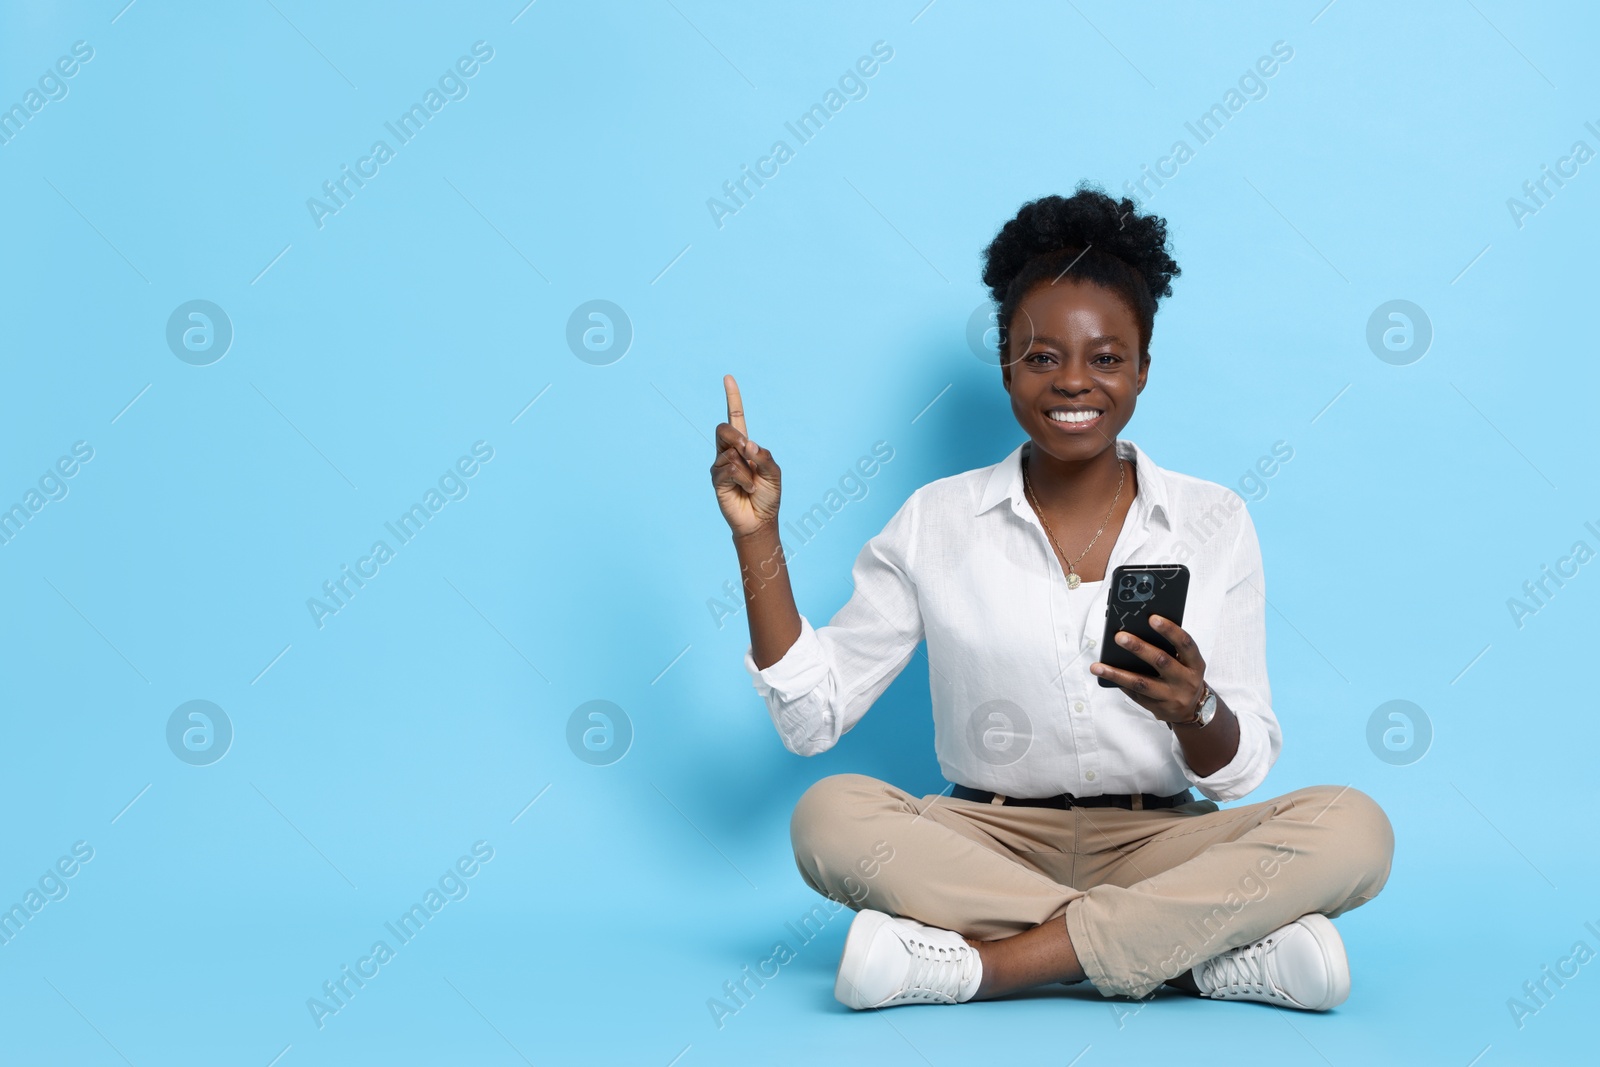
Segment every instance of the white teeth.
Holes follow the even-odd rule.
[[[1053,421],[1073,423],[1079,423],[1090,421],[1103,413],[1095,409],[1085,411],[1053,411],[1046,413]]]

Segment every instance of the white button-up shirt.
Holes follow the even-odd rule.
[[[1085,582],[1071,591],[1048,537],[1024,494],[1021,465],[1026,440],[999,463],[930,482],[916,490],[859,554],[852,568],[854,593],[828,624],[817,630],[802,613],[800,636],[779,661],[759,670],[748,645],[743,661],[787,748],[803,756],[827,750],[858,722],[926,640],[937,758],[948,781],[1017,797],[1119,793],[1173,794],[1192,786],[1215,802],[1240,799],[1261,783],[1281,750],[1281,731],[1271,704],[1265,657],[1265,587],[1258,538],[1241,496],[1221,485],[1159,467],[1131,441],[1117,440],[1118,455],[1136,462],[1137,494],[1111,551],[1106,574],[1120,564],[1186,564],[1192,573],[1182,626],[1194,638],[1206,663],[1206,679],[1239,719],[1240,741],[1235,758],[1208,777],[1188,767],[1175,732],[1119,689],[1102,687],[1089,669],[1103,634],[1108,580]]]

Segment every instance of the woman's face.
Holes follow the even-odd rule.
[[[1149,360],[1140,360],[1138,320],[1118,295],[1093,283],[1073,280],[1036,286],[1021,300],[1010,323],[1006,358],[1001,369],[1017,420],[1033,441],[1035,447],[1063,461],[1085,461],[1113,444],[1135,410],[1136,398],[1145,383]],[[1051,414],[1072,414],[1073,421],[1057,421]]]

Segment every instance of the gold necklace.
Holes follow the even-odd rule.
[[[1105,528],[1116,509],[1125,480],[1126,470],[1119,456],[1119,485],[1107,515],[1094,536],[1084,550],[1076,559],[1069,561],[1067,568],[1066,579],[1069,590],[1078,588],[1082,580],[1075,570],[1076,563],[1084,558],[1092,548]],[[1033,494],[1028,474],[1028,463],[1025,456],[1022,463],[1025,493],[1036,512],[1055,551],[1065,560],[1066,555],[1060,548],[1039,504]]]

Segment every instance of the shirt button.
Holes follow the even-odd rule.
[[[1096,772],[1090,770],[1085,773],[1085,779],[1089,781],[1094,781],[1096,778]]]
[[[1085,634],[1082,639],[1082,648],[1086,650],[1094,647],[1095,643],[1094,639]]]
[[[1081,701],[1076,701],[1073,705],[1073,710],[1080,713],[1084,711],[1086,705]]]

